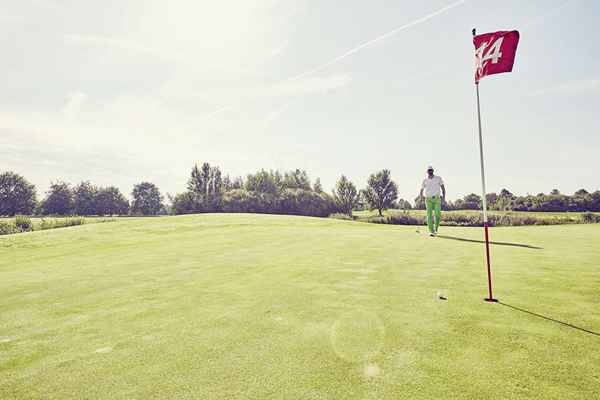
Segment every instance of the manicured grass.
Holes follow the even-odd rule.
[[[0,237],[0,399],[420,399],[550,399],[592,399],[600,393],[600,333],[599,293],[600,283],[600,225],[542,226],[492,229],[492,240],[506,244],[492,246],[496,295],[503,303],[556,320],[550,320],[503,305],[482,302],[487,290],[480,228],[443,228],[443,237],[431,238],[415,232],[416,227],[367,224],[346,221],[285,216],[216,214],[124,220],[108,224],[94,224]],[[447,294],[447,302],[436,298],[438,290]]]

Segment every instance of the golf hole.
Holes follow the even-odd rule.
[[[433,297],[437,300],[439,300],[443,301],[448,300],[448,290],[446,289],[438,289],[435,293],[435,297]]]
[[[342,315],[332,326],[330,337],[332,347],[335,353],[344,360],[350,362],[359,362],[368,360],[378,354],[383,345],[385,332],[383,324],[375,313],[362,310],[348,312]]]

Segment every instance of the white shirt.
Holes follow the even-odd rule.
[[[441,196],[441,186],[444,185],[442,178],[434,175],[431,179],[428,177],[424,179],[422,185],[422,189],[425,189],[425,197]]]

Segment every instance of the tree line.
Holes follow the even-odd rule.
[[[0,174],[0,215],[14,216],[19,214],[26,215],[97,215],[101,216],[110,215],[154,215],[165,211],[163,197],[154,183],[144,182],[134,185],[131,203],[118,188],[113,186],[99,187],[88,181],[84,181],[74,186],[62,181],[52,182],[44,199],[38,201],[35,186],[20,175],[10,171]]]
[[[383,170],[372,174],[366,188],[359,193],[351,182],[342,176],[331,194],[324,192],[319,177],[312,184],[306,171],[298,169],[286,172],[261,170],[249,175],[245,178],[239,177],[232,178],[227,175],[223,176],[219,168],[204,162],[201,166],[195,165],[191,172],[186,191],[171,198],[171,213],[182,214],[204,212],[234,212],[267,213],[316,216],[324,217],[336,212],[350,213],[359,203],[361,196],[369,208],[381,210],[392,207],[397,198],[397,186],[391,179],[390,170]]]
[[[575,212],[596,211],[600,211],[600,190],[589,192],[583,188],[577,191],[572,195],[562,194],[558,189],[554,189],[548,194],[540,193],[533,195],[517,196],[506,189],[502,189],[499,193],[488,193],[486,196],[487,205],[489,210],[500,211],[523,211],[546,212],[563,212],[570,211]],[[471,193],[453,202],[443,202],[442,207],[446,210],[478,210],[482,208],[482,197],[476,194]],[[423,199],[415,198],[415,209],[425,209],[425,205]]]
[[[286,214],[324,217],[334,213],[352,214],[355,210],[377,210],[380,216],[385,209],[425,209],[424,200],[417,197],[412,205],[408,200],[398,199],[398,187],[391,177],[391,173],[387,168],[369,175],[366,187],[360,190],[344,174],[340,177],[331,193],[324,192],[319,177],[312,183],[306,171],[298,169],[284,172],[264,169],[243,177],[232,177],[223,174],[218,166],[203,163],[192,167],[185,192],[164,197],[157,186],[150,182],[141,182],[133,186],[130,201],[116,186],[99,187],[86,180],[74,186],[62,181],[52,182],[43,199],[38,200],[35,187],[22,176],[10,171],[0,174],[0,215],[137,215],[182,214],[214,212],[237,212]],[[563,195],[556,189],[547,194],[516,196],[504,188],[499,194],[491,193],[486,196],[489,210],[514,211],[600,211],[600,190],[592,193],[582,189],[571,195]],[[443,202],[442,207],[447,210],[481,209],[481,197],[472,193],[454,201]]]

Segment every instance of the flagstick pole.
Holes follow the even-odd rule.
[[[476,88],[477,102],[478,128],[479,137],[480,167],[482,187],[482,201],[483,215],[484,231],[486,254],[486,258],[488,281],[488,296],[484,301],[491,302],[497,302],[498,300],[493,297],[492,288],[491,265],[490,260],[489,237],[489,228],[487,216],[487,203],[485,179],[482,133],[481,115],[480,108],[479,84],[478,80],[475,84]],[[473,36],[475,36],[475,29],[472,30]]]

